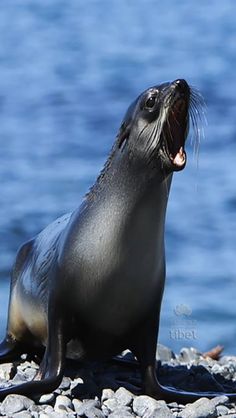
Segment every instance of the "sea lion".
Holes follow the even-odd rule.
[[[78,340],[81,356],[94,359],[105,359],[115,355],[128,347],[140,361],[144,393],[159,399],[188,401],[198,399],[199,394],[176,393],[174,389],[162,388],[156,377],[156,350],[160,311],[165,279],[164,229],[166,209],[173,171],[181,171],[186,165],[185,141],[188,134],[189,119],[196,97],[185,80],[178,79],[173,82],[161,84],[145,90],[130,106],[122,123],[114,145],[102,172],[78,209],[56,220],[34,238],[22,246],[18,253],[12,275],[7,329],[5,339],[0,345],[0,361],[5,362],[14,359],[22,352],[36,352],[42,347],[46,348],[36,377],[33,381],[0,390],[0,398],[12,393],[31,395],[54,391],[60,383],[63,376],[67,345],[72,340]]]

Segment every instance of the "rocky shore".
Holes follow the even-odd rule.
[[[157,401],[147,396],[141,394],[139,367],[130,353],[128,352],[116,359],[106,363],[95,363],[68,361],[65,376],[59,388],[52,393],[30,399],[24,396],[16,395],[8,395],[0,405],[0,416],[16,418],[57,418],[75,417],[90,418],[171,418],[175,417],[182,418],[202,418],[227,417],[236,418],[236,405],[230,402],[226,396],[219,396],[211,400],[204,398],[185,406],[175,402],[168,404],[164,401]],[[224,356],[218,361],[209,357],[205,357],[194,348],[190,349],[183,348],[177,356],[167,347],[159,345],[157,355],[159,366],[159,378],[162,385],[171,386],[189,391],[195,391],[236,392],[236,356]],[[0,388],[6,387],[12,384],[17,384],[33,379],[39,365],[33,360],[23,356],[22,361],[18,363],[11,363],[0,365]]]

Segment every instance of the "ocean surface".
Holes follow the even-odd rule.
[[[82,198],[102,168],[111,147],[123,115],[131,101],[144,89],[164,81],[183,78],[200,90],[205,100],[207,121],[201,141],[199,156],[195,154],[190,139],[187,146],[188,162],[185,171],[175,174],[168,207],[166,226],[167,279],[161,317],[159,341],[177,351],[183,346],[193,346],[205,351],[218,344],[224,345],[226,353],[236,353],[236,90],[236,0],[177,0],[130,0],[91,0],[84,2],[77,0],[33,0],[9,0],[1,3],[0,24],[0,300],[0,337],[5,333],[9,290],[10,271],[18,247],[57,217],[79,205]]]

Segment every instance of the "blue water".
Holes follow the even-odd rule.
[[[208,125],[205,129],[205,137],[202,141],[198,161],[194,157],[190,141],[188,147],[188,164],[184,172],[175,174],[169,203],[166,229],[167,281],[161,319],[160,341],[178,351],[180,347],[193,345],[204,351],[217,344],[223,344],[227,353],[236,353],[236,238],[236,179],[235,157],[236,153],[236,2],[232,0],[217,1],[211,0],[166,0],[162,2],[155,0],[123,0],[77,1],[10,0],[1,4],[0,23],[0,211],[0,336],[3,336],[6,322],[10,271],[16,251],[20,244],[36,233],[58,216],[76,207],[103,165],[127,106],[142,90],[161,81],[185,78],[200,90],[206,100]]]

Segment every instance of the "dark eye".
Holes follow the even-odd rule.
[[[152,96],[148,98],[145,104],[145,107],[149,109],[152,109],[154,106],[156,102],[156,96]]]

